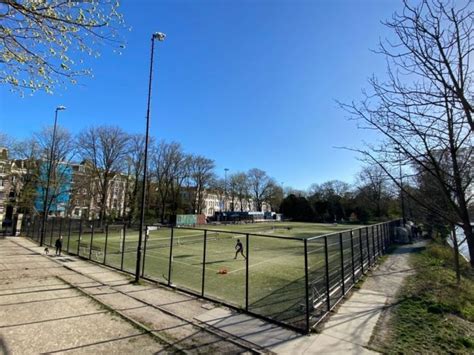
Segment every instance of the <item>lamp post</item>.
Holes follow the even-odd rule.
[[[47,173],[47,181],[46,188],[44,196],[43,205],[43,216],[41,230],[40,242],[40,246],[42,246],[44,242],[45,229],[45,225],[48,214],[48,209],[49,211],[48,204],[49,194],[51,175],[52,165],[53,167],[54,150],[56,134],[57,126],[58,111],[66,110],[66,107],[62,106],[58,106],[55,110],[55,116],[53,129],[53,133],[50,151],[49,163]]]
[[[399,157],[399,168],[400,188],[400,196],[401,202],[402,216],[403,224],[404,226],[406,222],[405,211],[405,207],[403,189],[403,179],[402,172],[401,155],[401,151],[400,147],[396,147],[395,149],[398,153]]]
[[[154,46],[155,40],[164,41],[166,34],[159,32],[152,34],[151,41],[151,46],[150,69],[149,75],[148,96],[147,104],[146,125],[144,156],[143,176],[141,196],[141,201],[140,224],[139,235],[137,249],[137,257],[136,266],[135,281],[138,282],[140,277],[141,263],[142,246],[144,223],[145,202],[146,192],[147,168],[149,135],[150,113],[151,96],[152,86],[153,63],[154,51]]]

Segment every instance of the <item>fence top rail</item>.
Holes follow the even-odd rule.
[[[341,234],[342,233],[348,232],[361,230],[370,227],[389,224],[394,222],[398,222],[401,220],[399,219],[394,219],[396,220],[391,220],[389,221],[372,224],[369,225],[356,228],[344,230],[341,231],[328,233],[323,235],[306,238],[308,241],[312,241],[323,238]]]
[[[279,239],[293,240],[302,242],[305,238],[294,237],[288,236],[289,237],[278,235],[272,235],[247,232],[230,231],[215,229],[210,229],[191,227],[171,227],[165,226],[162,228],[173,228],[183,230],[207,231],[210,232],[218,233],[235,234],[245,236],[247,235],[252,236],[268,238]]]

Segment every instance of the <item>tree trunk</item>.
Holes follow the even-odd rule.
[[[463,230],[466,237],[466,241],[468,245],[469,254],[470,258],[470,264],[473,269],[474,267],[474,239],[472,227],[470,223],[471,222],[466,222],[464,223],[463,224]]]
[[[461,280],[460,268],[459,259],[459,247],[456,232],[455,226],[453,224],[452,229],[452,236],[453,246],[454,258],[456,277],[456,283],[459,287]]]

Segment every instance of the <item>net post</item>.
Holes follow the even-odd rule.
[[[148,225],[146,225],[145,228],[145,234],[143,252],[142,259],[141,272],[141,276],[143,279],[145,268],[145,263],[147,247],[147,241],[149,237],[149,232]]]
[[[203,247],[203,260],[202,277],[202,281],[201,296],[204,297],[205,291],[205,279],[206,261],[206,257],[207,239],[207,230],[204,230],[204,234],[203,239],[204,242]]]
[[[126,224],[123,224],[123,235],[122,242],[121,259],[121,268],[120,268],[123,272],[124,258],[125,250],[127,229],[126,226]]]
[[[362,228],[359,228],[359,239],[360,255],[361,269],[361,273],[364,274],[364,259],[363,250],[362,233]]]
[[[345,295],[345,281],[344,283],[345,278],[344,265],[343,246],[343,236],[341,231],[339,234],[340,253],[341,272],[341,281],[342,291],[342,295]]]
[[[108,244],[108,236],[109,226],[110,225],[106,224],[105,229],[105,238],[104,253],[103,264],[106,265],[107,248]]]
[[[353,230],[350,230],[350,236],[351,254],[351,262],[352,274],[353,284],[355,284],[355,268],[354,253],[354,249],[353,234]]]
[[[327,308],[328,312],[329,312],[331,308],[330,295],[329,274],[329,267],[328,248],[328,243],[327,236],[324,236],[324,240],[325,258],[325,272],[326,280],[327,304]]]
[[[68,229],[67,246],[67,253],[69,254],[70,241],[71,231],[71,226],[72,222],[70,217],[69,219]]]
[[[169,264],[168,275],[168,286],[172,285],[171,284],[172,265],[173,252],[174,234],[174,229],[175,228],[171,227],[171,231],[170,246]]]
[[[89,250],[89,260],[92,260],[92,249],[93,245],[94,231],[94,224],[92,221],[91,228],[91,236]]]
[[[82,234],[82,225],[83,221],[81,217],[79,227],[78,241],[77,244],[77,254],[79,257],[80,253],[80,246]]]
[[[306,310],[305,314],[306,324],[306,333],[309,333],[310,329],[310,308],[309,289],[309,285],[308,264],[308,251],[307,240],[305,237],[304,242],[304,256],[305,278],[305,290]]]
[[[249,246],[250,242],[249,239],[249,235],[247,232],[246,237],[246,266],[245,283],[246,281],[245,290],[245,310],[248,311],[249,305]]]
[[[369,233],[369,229],[370,228],[366,227],[366,240],[367,246],[368,260],[368,264],[369,268],[371,267],[372,263],[371,264],[370,250]]]

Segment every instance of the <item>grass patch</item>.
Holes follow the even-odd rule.
[[[421,253],[413,254],[410,261],[417,272],[407,278],[398,295],[398,301],[391,312],[385,325],[386,329],[379,329],[373,338],[371,346],[376,350],[391,354],[398,353],[445,353],[474,354],[474,275],[469,265],[462,265],[462,271],[463,277],[460,285],[456,285],[456,277],[453,267],[454,263],[452,252],[448,246],[432,242]]]

